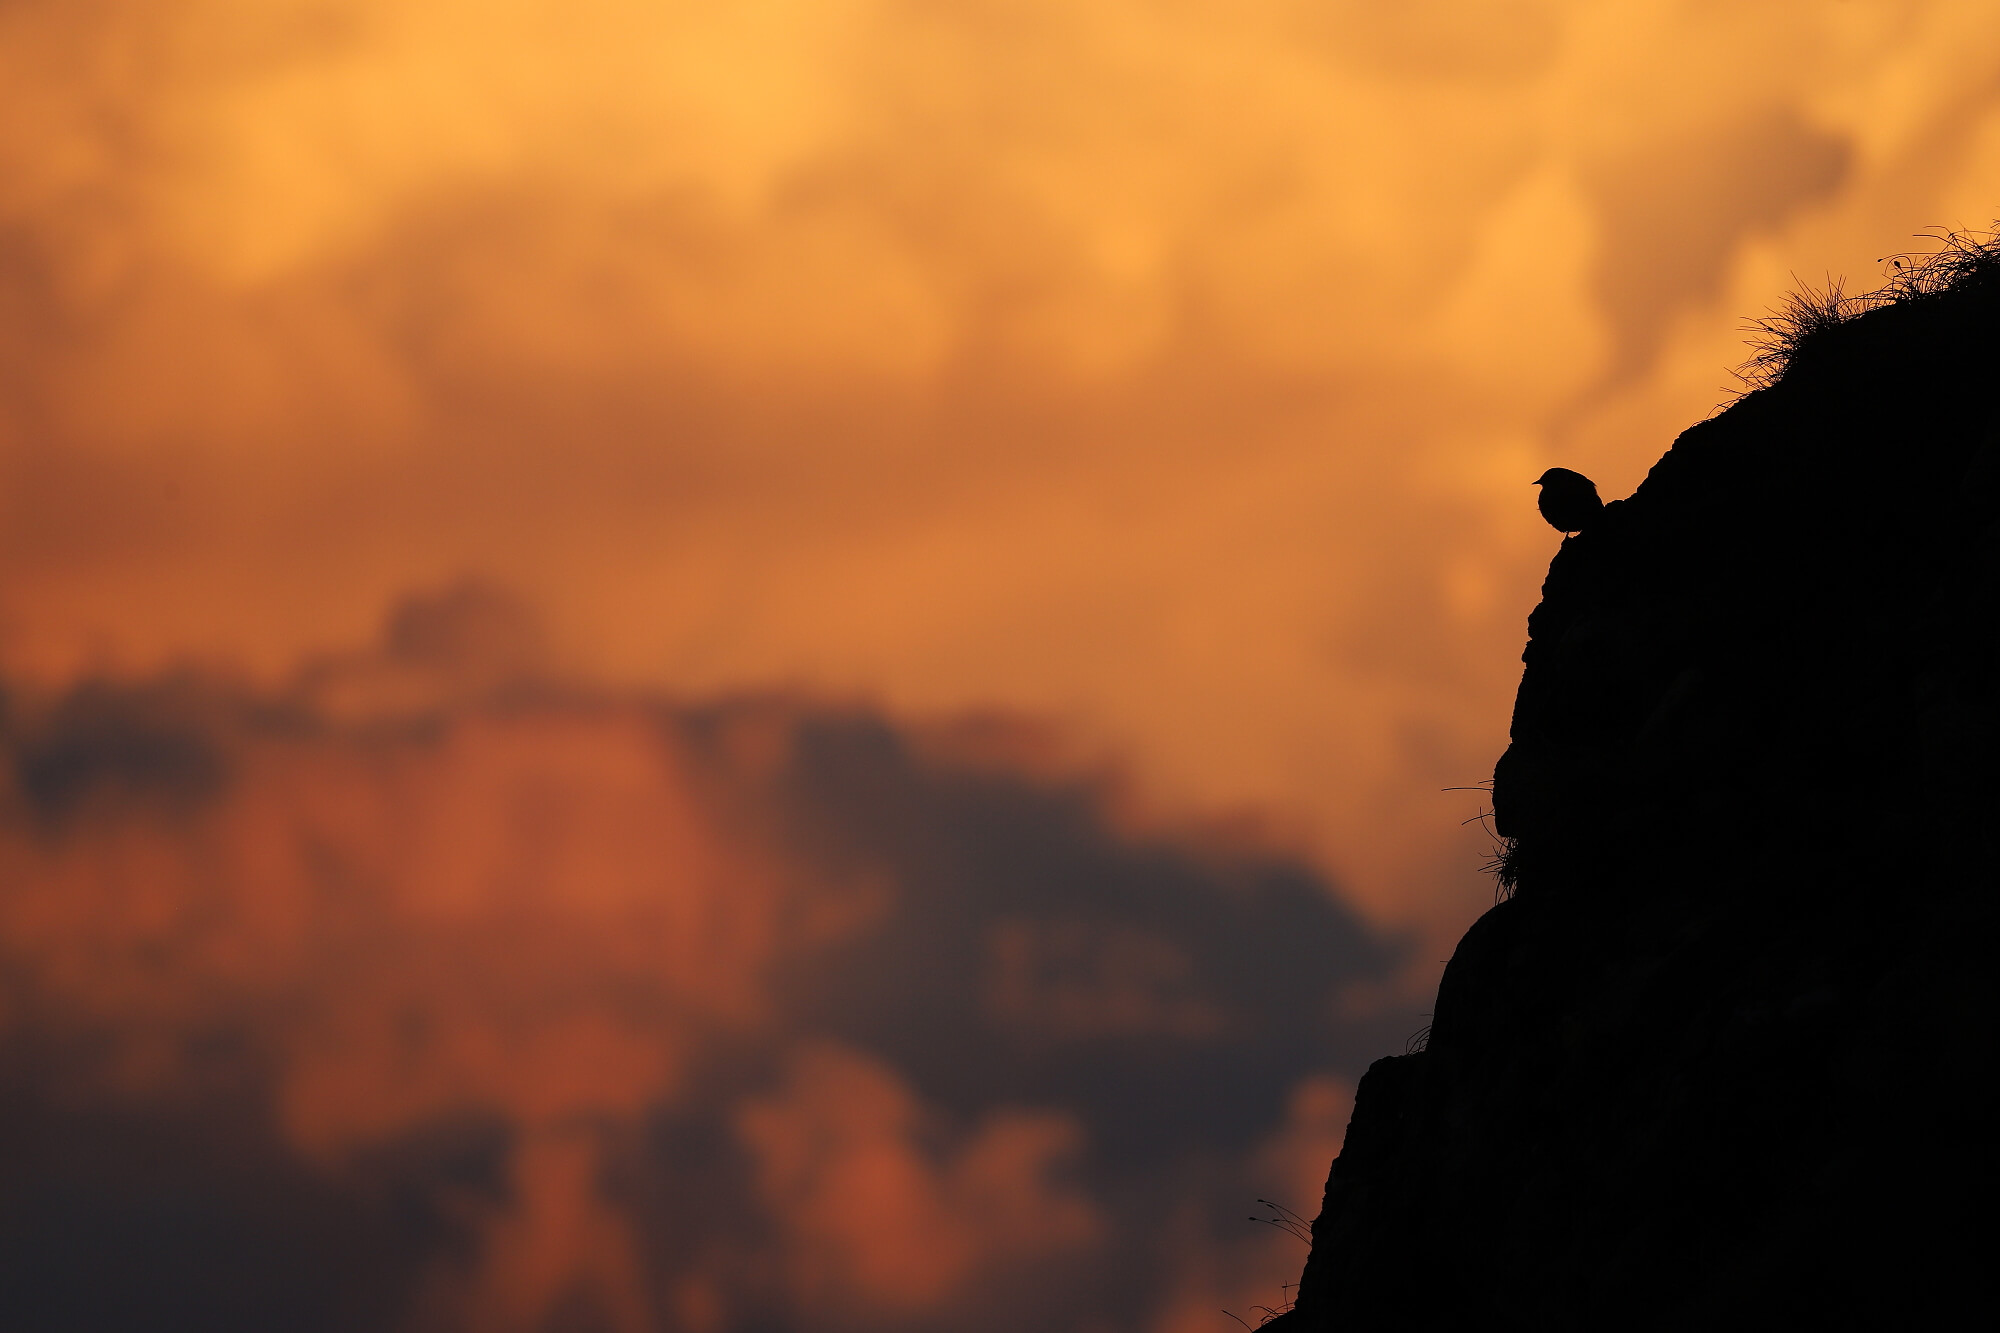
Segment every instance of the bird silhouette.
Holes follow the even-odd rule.
[[[1601,513],[1604,507],[1594,484],[1588,477],[1571,470],[1557,467],[1548,469],[1533,483],[1544,487],[1538,499],[1538,511],[1551,525],[1566,535],[1581,531]]]

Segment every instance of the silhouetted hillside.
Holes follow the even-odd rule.
[[[1513,893],[1469,929],[1443,976],[1427,1050],[1377,1061],[1362,1084],[1343,1154],[1335,1163],[1296,1306],[1273,1330],[1950,1327],[1958,1311],[1987,1308],[1995,1156],[1995,790],[2000,678],[2000,250],[1960,240],[1877,296],[1849,302],[1807,297],[1774,323],[1747,397],[1683,434],[1634,495],[1560,548],[1533,614],[1509,748],[1496,767],[1494,801]]]

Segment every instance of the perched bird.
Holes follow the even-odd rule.
[[[1604,507],[1593,482],[1586,476],[1566,468],[1549,468],[1533,483],[1544,487],[1538,499],[1538,511],[1554,527],[1567,535],[1581,531],[1601,513]]]

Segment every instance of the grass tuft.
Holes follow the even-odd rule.
[[[1519,875],[1518,840],[1500,835],[1494,825],[1494,811],[1489,807],[1481,807],[1477,813],[1461,821],[1461,825],[1478,823],[1490,842],[1490,856],[1480,867],[1481,872],[1491,875],[1495,878],[1495,904],[1512,898],[1518,885]],[[1488,779],[1472,786],[1444,788],[1443,791],[1479,791],[1491,796],[1493,789],[1493,779]]]
[[[1291,1209],[1268,1199],[1259,1198],[1256,1202],[1267,1210],[1267,1216],[1252,1216],[1247,1220],[1256,1224],[1274,1227],[1310,1246],[1312,1242],[1310,1221]],[[1249,1307],[1251,1313],[1259,1317],[1254,1326],[1243,1317],[1225,1308],[1222,1313],[1246,1329],[1260,1328],[1293,1308],[1296,1300],[1291,1295],[1296,1289],[1294,1284],[1283,1284],[1280,1289],[1282,1294],[1281,1304],[1274,1306],[1258,1304]]]
[[[1889,306],[1933,299],[1952,291],[1993,280],[2000,271],[2000,223],[1993,232],[1935,230],[1918,234],[1936,243],[1936,249],[1891,255],[1881,261],[1887,282],[1879,288],[1852,297],[1845,294],[1841,280],[1830,278],[1820,290],[1802,282],[1777,308],[1745,324],[1752,354],[1731,372],[1742,386],[1735,397],[1775,385],[1835,328],[1863,314]]]

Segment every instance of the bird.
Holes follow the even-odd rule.
[[[1567,535],[1582,531],[1602,512],[1604,507],[1594,483],[1586,476],[1568,469],[1558,467],[1548,469],[1533,483],[1544,487],[1538,499],[1538,510],[1551,526]]]

